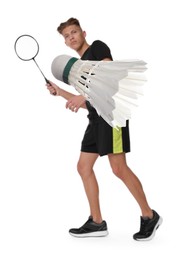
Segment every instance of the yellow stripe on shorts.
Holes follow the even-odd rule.
[[[117,128],[119,129],[113,128],[113,153],[119,153],[123,152],[123,148],[122,133],[122,128]]]

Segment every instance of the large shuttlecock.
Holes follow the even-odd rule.
[[[58,55],[53,61],[51,67],[52,73],[55,78],[67,84],[71,85],[93,105],[99,115],[112,127],[122,127],[126,126],[126,120],[130,119],[134,108],[138,105],[137,102],[139,96],[143,94],[143,89],[142,87],[146,80],[144,73],[146,69],[146,63],[141,60],[132,60],[110,61],[94,61],[77,59],[77,58],[66,55]]]

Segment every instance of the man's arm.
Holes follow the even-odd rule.
[[[56,96],[60,96],[67,100],[66,104],[66,108],[68,108],[74,112],[76,112],[80,109],[78,108],[86,108],[86,106],[85,101],[86,101],[85,97],[84,97],[80,95],[76,95],[69,92],[59,87],[54,83],[50,81],[50,84],[46,84],[47,88],[50,92],[52,94],[56,93],[55,94]]]

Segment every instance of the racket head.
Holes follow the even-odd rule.
[[[28,34],[24,34],[20,36],[16,39],[14,46],[15,51],[18,57],[19,58],[24,61],[29,61],[35,58],[37,55],[39,51],[39,45],[36,39],[32,36]]]

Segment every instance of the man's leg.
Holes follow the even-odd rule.
[[[123,153],[119,153],[121,154],[109,154],[108,156],[111,167],[113,172],[116,176],[122,180],[127,187],[138,203],[140,207],[142,214],[143,217],[148,217],[152,218],[153,214],[152,210],[149,206],[146,197],[144,193],[143,188],[141,183],[137,177],[127,165],[126,160],[125,154]]]
[[[99,197],[99,189],[98,185],[93,169],[93,167],[98,157],[98,154],[92,153],[81,152],[77,167],[79,173],[82,179],[85,190],[88,200],[90,208],[90,214],[93,218],[93,220],[97,223],[101,223],[102,219],[100,208]]]
[[[88,200],[90,208],[90,216],[88,220],[81,227],[77,228],[73,228],[69,230],[70,234],[77,237],[104,236],[108,235],[107,224],[102,218],[100,210],[99,197],[99,190],[98,185],[93,169],[94,164],[98,157],[98,154],[81,152],[77,167],[80,175],[82,179],[85,190]]]
[[[134,234],[133,237],[135,240],[142,241],[146,241],[151,240],[154,236],[156,231],[161,224],[162,223],[162,219],[158,213],[154,210],[152,210],[148,204],[146,197],[143,190],[142,185],[138,178],[137,177],[127,165],[126,160],[125,153],[120,153],[122,154],[112,154],[108,155],[111,166],[111,167],[115,175],[121,179],[125,184],[134,197],[138,203],[140,207],[142,214],[141,218],[140,219],[140,231]]]

